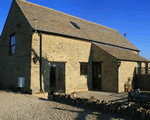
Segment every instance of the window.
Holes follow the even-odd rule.
[[[75,28],[80,29],[80,27],[74,22],[70,21]]]
[[[10,55],[11,55],[15,54],[15,35],[11,35],[13,36],[10,36]]]
[[[87,75],[87,63],[80,63],[80,75]]]

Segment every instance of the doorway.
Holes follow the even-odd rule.
[[[50,88],[51,92],[58,92],[65,93],[65,63],[51,63],[50,66]]]
[[[101,70],[101,62],[93,62],[93,89],[101,89],[101,77],[102,79]]]

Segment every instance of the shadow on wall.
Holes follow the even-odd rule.
[[[0,75],[1,73],[0,80],[0,89],[3,89],[3,81],[2,83],[3,79],[1,76],[5,76],[3,74],[3,70],[0,70]]]
[[[50,75],[49,77],[50,73],[50,67],[49,62],[47,58],[48,57],[42,57],[42,79],[43,77],[42,82],[42,88],[43,86],[45,87],[41,89],[44,90],[42,91],[49,92],[50,84]],[[33,57],[34,62],[35,60],[34,64],[36,65],[38,61],[39,63],[39,71],[40,69],[40,56],[38,56],[36,52],[32,49],[32,51],[35,57]],[[40,74],[39,73],[39,78],[40,78]],[[39,80],[39,85],[40,83],[40,79]]]
[[[133,75],[133,79],[131,84],[133,89],[138,89],[138,79],[136,75],[136,66],[134,69]]]
[[[87,82],[88,90],[90,90],[93,88],[92,84],[93,86],[92,79],[92,65],[93,57],[91,56],[93,56],[92,52],[93,54],[92,49],[92,44],[91,46],[90,53],[89,57],[87,71],[88,69],[87,74]]]

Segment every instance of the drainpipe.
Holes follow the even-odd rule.
[[[38,34],[40,38],[40,92],[43,92],[42,87],[42,35],[40,31]]]

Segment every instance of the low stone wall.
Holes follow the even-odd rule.
[[[138,106],[129,106],[122,104],[124,103],[114,102],[114,103],[106,101],[102,99],[95,99],[92,95],[90,99],[84,98],[75,97],[77,96],[74,94],[70,94],[58,93],[54,93],[52,96],[49,92],[48,99],[51,100],[59,102],[72,103],[73,103],[79,106],[84,106],[89,107],[95,110],[109,113],[118,114],[118,115],[120,114],[129,115],[131,117],[139,117],[143,120],[150,120],[150,109],[148,109],[148,110]]]

